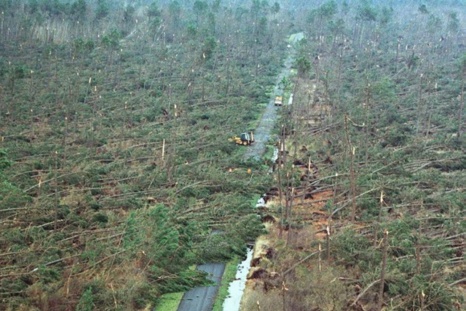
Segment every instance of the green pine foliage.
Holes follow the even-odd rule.
[[[141,5],[139,1],[126,8],[121,1],[36,1],[0,2],[7,14],[1,15],[0,39],[2,52],[0,63],[0,144],[0,212],[5,220],[0,227],[1,262],[6,268],[0,288],[0,293],[10,309],[32,309],[47,306],[66,306],[83,310],[113,308],[127,310],[153,306],[162,294],[182,291],[207,282],[204,274],[189,267],[212,260],[226,260],[244,254],[246,243],[264,231],[250,202],[252,197],[265,191],[272,183],[262,162],[244,162],[244,148],[237,148],[228,138],[255,127],[268,98],[267,89],[273,87],[285,46],[285,30],[269,21],[270,16],[278,13],[261,9],[257,19],[238,20],[222,5],[197,2],[195,12],[181,3]],[[252,39],[248,27],[254,23],[259,26]]]
[[[290,147],[290,157],[300,154],[303,164],[310,158],[319,166],[320,183],[313,186],[334,190],[334,197],[325,206],[337,225],[331,235],[329,259],[321,274],[304,265],[288,276],[292,282],[272,284],[278,288],[289,286],[291,309],[309,308],[318,304],[341,309],[351,305],[359,292],[380,278],[383,230],[389,231],[384,299],[395,310],[451,310],[463,301],[456,288],[464,276],[463,236],[464,230],[465,138],[461,106],[466,58],[460,46],[464,33],[464,3],[449,0],[450,7],[429,3],[393,1],[381,7],[374,1],[311,1],[298,11],[265,1],[239,2],[229,7],[222,1],[134,1],[125,6],[126,1],[0,0],[0,282],[1,310],[45,310],[69,308],[80,310],[135,310],[153,307],[163,294],[182,291],[206,283],[205,275],[191,268],[199,263],[226,260],[245,254],[245,245],[264,232],[264,227],[250,201],[276,183],[262,160],[244,161],[244,148],[236,146],[227,138],[255,128],[272,93],[287,48],[289,33],[303,32],[293,64],[295,75],[280,80],[287,93],[295,92],[295,105],[304,104],[302,111],[285,108],[280,122],[294,141],[295,153]],[[276,258],[289,267],[302,259],[307,247],[290,245]],[[285,164],[281,187],[299,187],[301,174],[292,163]],[[373,308],[378,289],[371,287],[361,299],[367,310]],[[306,221],[316,215],[286,219],[291,229],[306,229]],[[287,298],[280,293],[269,305],[276,306]],[[356,216],[353,224],[348,221],[354,198]],[[264,263],[281,271],[272,259]],[[317,98],[308,93],[315,83]]]

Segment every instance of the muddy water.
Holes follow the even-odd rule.
[[[246,284],[246,279],[250,268],[250,264],[253,256],[253,248],[248,248],[247,255],[246,259],[239,264],[237,270],[235,280],[231,282],[228,289],[229,295],[225,300],[223,304],[223,311],[240,311],[240,304],[241,300]]]

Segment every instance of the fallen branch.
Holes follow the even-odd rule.
[[[77,275],[83,274],[84,273],[90,270],[90,269],[95,267],[105,261],[122,253],[126,252],[126,250],[123,250],[116,253],[110,255],[102,259],[95,263],[90,267],[87,269],[76,274]]]
[[[452,283],[448,284],[448,286],[453,286],[460,283],[465,282],[466,282],[466,278],[462,278],[462,279],[456,281]]]
[[[115,228],[110,228],[108,229],[103,229],[89,230],[83,231],[77,234],[71,236],[67,238],[66,238],[56,242],[59,243],[67,241],[78,237],[82,235],[89,234],[103,233],[104,232],[114,231],[117,229]]]
[[[293,270],[299,265],[313,256],[319,253],[321,253],[321,251],[316,251],[318,252],[315,252],[307,256],[294,265],[290,268],[284,272],[282,276],[284,276]]]
[[[119,233],[109,236],[96,239],[95,241],[100,241],[115,238],[113,237],[118,237],[124,235],[124,232],[120,233]]]
[[[190,184],[176,191],[175,194],[179,194],[181,192],[186,189],[191,188],[197,185],[202,184],[202,183],[207,184],[205,181],[198,181],[200,182],[196,182],[192,184]]]
[[[354,301],[350,306],[351,307],[355,305],[358,301],[371,287],[380,282],[380,279],[376,280],[370,284],[358,295]]]
[[[356,199],[362,196],[375,191],[379,191],[382,186],[380,187],[374,188],[364,192],[355,197],[354,199]],[[333,211],[330,217],[332,217],[338,212],[344,208],[351,203],[351,200],[339,208]]]
[[[81,255],[82,254],[77,254],[75,255],[66,257],[51,261],[44,264],[41,266],[47,266],[55,264],[71,258],[77,257]],[[40,269],[39,268],[39,267],[37,267],[35,268],[28,273],[31,273],[35,272]]]

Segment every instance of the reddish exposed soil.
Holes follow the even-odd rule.
[[[292,241],[296,249],[303,249],[309,246],[311,241],[320,240],[324,240],[326,236],[326,229],[328,225],[328,214],[324,208],[326,201],[333,197],[333,193],[330,189],[312,194],[313,198],[306,199],[302,198],[294,198],[292,212],[293,217],[304,219],[306,225],[301,229],[293,229],[293,235],[297,238]],[[261,260],[269,260],[275,256],[277,251],[276,246],[279,241],[280,228],[278,219],[276,217],[275,222],[267,222],[266,227],[269,233],[258,238],[256,241],[251,269],[243,296],[243,301],[247,301],[249,296],[255,291],[259,290],[265,295],[275,295],[276,293],[272,291],[269,292],[265,289],[274,286],[275,281],[279,279],[276,271],[269,270],[259,267]],[[274,197],[265,204],[271,211],[277,206],[284,205],[284,201],[280,204],[278,197]],[[282,231],[282,240],[286,238],[290,231]],[[243,303],[240,310],[246,310]]]

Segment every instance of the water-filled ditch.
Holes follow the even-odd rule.
[[[243,293],[246,286],[246,281],[250,266],[253,255],[253,247],[249,248],[248,249],[246,257],[238,266],[235,278],[229,285],[228,291],[228,295],[223,304],[223,311],[240,311],[240,304]]]

